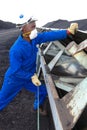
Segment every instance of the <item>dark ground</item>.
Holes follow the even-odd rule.
[[[34,98],[34,95],[31,93],[25,90],[22,90],[15,98],[4,110],[0,112],[0,130],[37,130],[37,116],[36,114],[32,114],[30,110],[32,106]],[[0,40],[0,87],[2,86],[4,75],[5,72],[8,67],[9,64],[8,59],[8,52],[10,47],[13,43],[17,37],[19,33],[18,31],[14,31],[8,30],[9,31],[5,30],[7,31],[3,30],[5,31],[0,32],[0,37],[1,35]]]
[[[4,110],[0,112],[0,130],[50,130],[55,130],[52,122],[52,118],[50,112],[49,112],[47,117],[44,117],[40,115],[39,120],[39,129],[38,128],[38,121],[37,114],[33,114],[31,111],[31,109],[34,99],[34,95],[31,93],[25,90],[22,90],[13,100]],[[5,31],[0,31],[0,88],[2,85],[3,81],[5,72],[9,65],[8,58],[8,54],[10,47],[16,39],[19,33],[18,30],[3,30]],[[83,126],[85,128],[84,130],[87,130],[86,123],[86,122],[83,122],[82,124],[82,117],[86,121],[87,116],[87,112],[84,113],[86,114],[83,114],[79,121],[79,125],[77,122],[77,125],[78,129],[75,128],[74,130],[82,130]],[[49,110],[50,110],[49,106],[48,109]],[[86,110],[84,111],[87,111],[87,107]]]
[[[38,122],[38,118],[37,114],[32,113],[31,110],[31,109],[33,105],[34,98],[34,94],[29,92],[28,91],[23,89],[24,90],[21,90],[9,105],[2,111],[0,111],[0,130],[54,130],[52,123],[52,120],[51,115],[49,116],[44,117],[40,115],[39,117],[39,121]],[[20,32],[18,30],[14,29],[15,30],[11,29],[7,30],[4,30],[0,31],[0,89],[3,83],[4,75],[9,65],[9,60],[8,58],[9,50],[11,46],[17,38]],[[50,119],[49,123],[48,120],[48,119]],[[49,107],[48,109],[50,109]]]

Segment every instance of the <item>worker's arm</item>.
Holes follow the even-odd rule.
[[[78,28],[78,24],[76,23],[71,23],[69,28],[65,30],[53,30],[55,31],[51,30],[53,31],[39,33],[36,39],[37,44],[48,42],[58,40],[63,40],[67,38],[67,36],[71,34],[72,35],[74,35],[76,32]]]
[[[53,31],[39,33],[36,39],[36,43],[39,44],[52,41],[61,40],[68,38],[67,37],[67,30],[51,30]]]

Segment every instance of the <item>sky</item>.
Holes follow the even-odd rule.
[[[87,0],[0,0],[0,20],[7,21],[15,23],[22,23],[23,20],[27,20],[29,19],[29,17],[33,16],[38,20],[37,22],[37,26],[42,26],[49,22],[51,22],[59,19],[66,20],[70,21],[83,19],[87,19],[87,6],[86,2]],[[22,13],[24,16],[24,17],[25,18],[21,19],[19,17]]]

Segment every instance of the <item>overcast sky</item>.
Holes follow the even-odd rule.
[[[71,21],[72,20],[87,19],[87,4],[87,0],[0,0],[0,20],[8,21],[16,23],[20,23],[20,17],[19,19],[20,14],[23,14],[26,19],[27,17],[27,19],[31,16],[33,16],[37,18],[38,19],[37,24],[38,26],[42,26],[48,22],[60,19]]]

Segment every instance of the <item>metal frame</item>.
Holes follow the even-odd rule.
[[[47,90],[48,94],[49,101],[51,109],[53,119],[55,128],[55,130],[70,130],[74,127],[83,111],[85,108],[87,104],[87,78],[85,77],[80,77],[76,78],[72,77],[73,78],[67,77],[56,77],[55,79],[55,75],[52,75],[51,72],[53,68],[54,68],[57,63],[58,65],[58,61],[64,52],[69,55],[72,55],[73,57],[72,53],[69,52],[70,46],[66,48],[58,41],[54,42],[56,43],[51,42],[43,52],[40,47],[39,45],[38,48],[38,53],[37,72],[39,76],[40,70],[42,70],[43,75]],[[47,66],[46,62],[44,58],[44,55],[48,52],[49,54],[49,50],[53,44],[58,46],[59,50],[56,55],[50,62]],[[64,97],[60,98],[56,90],[56,86],[57,87],[64,90],[65,91],[67,91],[67,93]],[[84,42],[84,46],[82,46],[82,42],[78,47],[77,52],[78,54],[78,50],[82,50],[86,48],[87,40]],[[72,85],[68,83],[73,83],[73,85]]]
[[[48,65],[46,63],[43,55],[40,48],[39,47],[39,51],[40,57],[41,67],[43,74],[47,90],[50,104],[53,118],[55,127],[55,130],[68,130],[72,129],[75,125],[79,117],[83,111],[87,103],[87,78],[86,78],[79,84],[70,90],[69,89],[69,93],[65,95],[62,99],[60,99],[56,90],[55,85],[52,78]],[[63,86],[62,83],[61,85]],[[84,103],[83,101],[84,98]],[[85,93],[84,91],[85,89]]]

